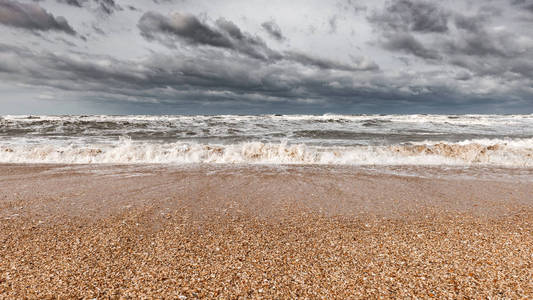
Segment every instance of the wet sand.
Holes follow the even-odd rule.
[[[0,298],[40,298],[49,296],[90,298],[123,297],[207,298],[214,297],[274,298],[317,297],[360,298],[417,296],[424,297],[468,297],[525,298],[533,296],[533,170],[494,169],[384,168],[375,171],[370,168],[311,166],[234,166],[198,165],[171,167],[159,165],[113,166],[0,165]]]

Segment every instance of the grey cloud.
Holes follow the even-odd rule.
[[[262,27],[270,36],[278,41],[282,41],[286,39],[285,38],[279,26],[273,21],[269,21],[261,24]]]
[[[394,35],[388,36],[387,40],[383,44],[385,48],[394,51],[398,51],[420,57],[426,59],[439,59],[440,57],[437,51],[427,48],[413,36],[407,33],[400,33]]]
[[[194,16],[175,13],[169,17],[153,12],[147,12],[141,18],[138,23],[138,27],[142,35],[149,40],[156,40],[169,47],[174,47],[176,40],[182,40],[189,44],[197,46],[208,46],[230,50],[243,55],[256,59],[262,60],[268,63],[274,63],[282,61],[295,62],[303,65],[315,67],[322,69],[334,69],[348,71],[374,70],[378,69],[377,65],[372,62],[365,62],[360,65],[344,64],[314,57],[301,53],[297,53],[289,51],[281,52],[271,49],[261,38],[253,36],[248,33],[244,32],[232,22],[224,19],[220,19],[216,21],[216,27],[210,26],[202,22]]]
[[[120,6],[113,0],[92,0],[92,2],[97,6],[97,10],[107,15],[112,15],[116,11],[120,11],[124,9]],[[90,5],[91,0],[60,0],[56,0],[57,2],[62,3],[80,8]],[[132,6],[128,6],[132,10],[136,9]]]
[[[509,82],[524,79],[529,80],[533,80],[533,61],[531,56],[527,56],[514,58],[497,57],[478,59],[472,59],[472,57],[458,55],[450,58],[449,63],[466,69],[478,76],[483,76],[497,78],[500,80]],[[528,83],[533,87],[533,83]]]
[[[82,7],[83,0],[57,0],[58,2],[67,4],[68,5],[79,7]]]
[[[279,58],[279,54],[266,46],[266,44],[261,39],[242,32],[235,24],[224,19],[219,19],[216,24],[218,28],[212,27],[202,22],[195,16],[175,13],[168,17],[154,12],[147,12],[141,18],[138,23],[138,27],[144,37],[150,40],[156,40],[168,46],[173,46],[176,41],[180,39],[192,45],[204,45],[231,50],[244,54],[257,59],[267,60],[275,58]]]
[[[533,62],[532,60],[528,58],[529,59],[519,59],[514,61],[511,65],[509,69],[509,71],[515,74],[518,74],[524,77],[533,79]]]
[[[433,34],[441,35],[445,33],[449,32],[448,21],[450,14],[435,3],[418,0],[399,0],[397,1],[387,2],[383,10],[375,12],[368,17],[369,21],[376,26],[381,35],[379,41],[383,48],[392,51],[396,51],[416,56],[420,58],[432,60],[437,60],[441,58],[439,50],[435,50],[421,42],[415,35],[431,36]]]
[[[92,56],[79,54],[59,56],[48,52],[34,52],[23,48],[0,45],[0,57],[9,58],[0,60],[0,78],[22,82],[32,85],[53,87],[58,89],[100,95],[112,95],[140,101],[148,101],[155,98],[162,102],[173,103],[181,103],[193,100],[196,105],[212,103],[212,101],[225,101],[231,105],[257,103],[262,106],[273,102],[286,104],[293,107],[299,103],[313,103],[318,106],[339,109],[346,105],[353,105],[375,99],[377,104],[389,102],[393,103],[397,100],[417,102],[422,100],[426,90],[439,90],[418,87],[412,82],[405,93],[398,90],[398,82],[392,85],[390,79],[366,73],[362,76],[316,71],[311,72],[285,66],[264,64],[257,60],[244,57],[237,57],[222,59],[219,53],[210,51],[190,56],[177,58],[163,55],[153,56],[141,62],[124,61],[102,56]]]
[[[516,43],[516,35],[512,32],[496,32],[487,30],[486,27],[490,25],[485,15],[466,16],[461,14],[456,14],[454,17],[455,25],[459,30],[455,39],[448,40],[444,46],[444,50],[452,55],[456,54],[460,54],[472,56],[491,56],[514,57],[526,52],[525,49]]]
[[[127,62],[105,57],[96,57],[87,56],[71,58],[70,56],[58,56],[51,53],[34,53],[26,49],[8,46],[0,46],[0,54],[7,54],[11,59],[0,60],[0,72],[12,79],[18,77],[29,84],[53,86],[68,90],[88,90],[131,95],[137,95],[142,92],[159,96],[157,89],[172,90],[174,95],[189,91],[201,93],[205,91],[226,93],[250,97],[257,94],[266,99],[273,97],[280,97],[288,99],[302,95],[295,94],[294,85],[303,87],[307,85],[309,75],[305,75],[274,66],[265,65],[256,60],[245,58],[234,57],[230,61],[221,59],[220,55],[214,52],[207,52],[201,55],[177,59],[165,56],[153,56],[140,64]],[[93,62],[104,60],[110,62],[104,66]]]
[[[426,111],[460,109],[464,112],[474,104],[497,105],[502,94],[494,94],[477,96],[464,94],[455,86],[441,80],[419,83],[412,76],[404,74],[397,78],[389,78],[381,75],[365,73],[361,76],[323,72],[300,71],[296,68],[265,64],[257,60],[244,57],[233,57],[223,60],[219,53],[206,51],[192,56],[180,57],[161,55],[153,56],[143,61],[124,61],[108,57],[77,54],[73,56],[31,51],[27,49],[0,44],[0,79],[59,89],[67,92],[83,93],[85,101],[103,100],[150,103],[157,100],[158,105],[177,105],[181,108],[187,108],[189,112],[205,113],[211,109],[215,112],[260,112],[271,111],[302,112],[352,112],[383,111],[384,106],[390,111],[405,111],[417,106],[417,111]],[[420,75],[430,79],[436,74]],[[517,89],[516,93],[528,93]]]
[[[494,30],[494,18],[501,15],[501,10],[493,6],[481,6],[476,8],[473,13],[458,12],[440,7],[435,3],[419,1],[402,0],[394,2],[389,2],[381,12],[375,12],[369,19],[376,27],[377,31],[380,35],[379,44],[387,50],[409,54],[423,59],[430,63],[452,68],[459,67],[476,76],[499,76],[505,81],[515,81],[517,76],[532,78],[528,63],[533,57],[531,50],[531,43],[524,42],[524,37],[504,29]],[[464,80],[472,78],[471,76],[459,76],[456,80]]]
[[[99,9],[106,14],[109,15],[113,14],[115,11],[119,11],[123,9],[118,5],[116,3],[114,0],[93,0],[99,5]]]
[[[446,51],[450,55],[464,55],[480,57],[489,56],[505,56],[512,55],[513,49],[506,49],[505,45],[500,42],[506,37],[491,36],[485,33],[471,34],[473,33],[468,33],[461,36],[456,40],[447,41],[443,46],[443,51]]]
[[[242,32],[233,22],[223,19],[219,19],[216,23],[219,29],[224,32],[228,34],[231,38],[232,42],[232,48],[239,52],[244,53],[254,58],[268,60],[277,59],[281,59],[281,54],[269,48],[266,44],[261,38],[253,36],[247,33]]]
[[[366,34],[345,37],[350,40],[329,39],[333,44],[311,50],[275,43],[284,33],[269,32],[263,23],[258,25],[272,38],[263,39],[224,17],[212,22],[187,13],[167,15],[165,11],[173,3],[175,9],[198,10],[193,0],[182,6],[181,1],[155,0],[151,7],[160,11],[141,13],[127,10],[132,1],[62,0],[46,0],[56,1],[90,10],[98,17],[105,12],[99,5],[106,2],[116,12],[121,4],[127,11],[114,15],[112,22],[85,22],[94,33],[107,34],[93,44],[75,45],[54,35],[50,37],[37,29],[30,29],[41,38],[29,35],[18,41],[0,41],[0,81],[41,88],[54,89],[81,101],[133,101],[149,107],[179,107],[179,112],[213,113],[250,111],[263,113],[269,110],[292,112],[402,112],[490,112],[490,107],[505,108],[505,112],[533,110],[533,37],[527,29],[533,19],[527,14],[528,1],[491,1],[480,3],[467,0],[456,6],[442,2],[411,0],[390,1],[379,7],[369,1],[366,19],[354,21],[347,17],[353,14],[353,7],[364,5],[361,0],[338,0],[336,13],[353,28],[362,21],[369,21],[375,35],[375,40],[366,40]],[[310,26],[327,25],[327,17],[319,12],[301,24],[302,32]],[[131,41],[133,60],[120,58],[117,46]],[[130,31],[136,25],[143,39],[137,40]],[[323,57],[312,55],[328,49],[332,52]],[[305,36],[300,36],[295,44],[306,45]],[[109,40],[109,47],[91,48]],[[159,52],[156,43],[169,48]],[[391,57],[398,60],[396,64],[387,65]],[[269,17],[259,14],[256,19],[263,20]],[[114,57],[94,53],[114,53]],[[388,50],[385,55],[375,47]],[[155,43],[145,48],[147,40]],[[371,58],[377,59],[382,65],[378,66]],[[63,6],[64,11],[77,11]],[[0,0],[1,5],[13,1]],[[355,54],[369,57],[350,57]],[[317,35],[308,42],[316,42]],[[457,7],[467,8],[458,12]]]
[[[533,12],[533,1],[529,0],[513,0],[512,3],[512,4],[517,6],[530,12]]]
[[[23,3],[7,0],[0,0],[0,23],[9,26],[37,31],[61,31],[71,35],[77,34],[71,26],[70,26],[65,18],[60,16],[56,17],[49,13],[37,4],[33,3]]]
[[[286,52],[285,59],[291,60],[299,63],[303,65],[309,65],[323,69],[329,69],[349,71],[362,71],[379,70],[379,66],[372,61],[368,61],[363,59],[357,61],[355,65],[346,64],[327,59],[315,57],[302,53],[291,51]]]
[[[464,81],[466,81],[472,79],[473,76],[472,75],[470,72],[462,71],[456,74],[454,78],[457,80]]]
[[[503,43],[509,37],[503,36],[497,38],[493,37],[487,38],[477,36],[470,37],[444,42],[441,46],[443,51],[439,53],[443,58],[440,62],[466,69],[477,77],[490,77],[504,81],[512,82],[521,78],[530,80],[533,79],[533,55],[528,52],[520,53],[517,46],[513,47],[514,43],[512,38],[508,40],[508,49],[504,48]]]
[[[146,12],[140,19],[138,23],[138,27],[145,38],[152,40],[166,41],[161,39],[173,39],[169,42],[173,43],[175,38],[181,38],[192,44],[202,44],[224,48],[232,48],[232,43],[230,39],[214,29],[202,23],[194,16],[175,13],[168,17],[156,12]]]
[[[373,14],[369,19],[371,21],[388,30],[399,31],[432,32],[444,33],[448,31],[448,13],[440,8],[437,4],[433,2],[405,0],[391,1],[383,12]]]
[[[472,32],[473,33],[478,33],[483,31],[484,29],[485,18],[477,16],[467,16],[459,14],[457,14],[454,18],[454,23],[457,28],[460,29]]]

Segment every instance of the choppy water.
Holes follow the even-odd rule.
[[[173,164],[196,163],[257,163],[280,164],[338,164],[361,165],[453,165],[466,166],[475,165],[521,167],[533,167],[533,115],[324,115],[320,116],[298,115],[288,115],[236,116],[227,115],[223,116],[0,116],[0,163],[169,163]]]

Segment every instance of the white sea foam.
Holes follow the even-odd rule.
[[[298,144],[249,142],[236,144],[222,145],[191,143],[157,143],[135,142],[126,140],[113,144],[90,144],[86,145],[70,144],[63,145],[43,144],[18,144],[0,146],[0,163],[47,163],[90,164],[99,163],[122,164],[155,163],[183,164],[190,163],[234,163],[257,164],[330,164],[353,165],[453,165],[457,166],[488,165],[514,167],[533,167],[533,139],[527,140],[495,140],[493,144],[487,141],[477,142],[420,144],[414,145],[337,147],[317,147]]]

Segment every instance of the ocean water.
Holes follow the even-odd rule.
[[[262,164],[391,165],[497,166],[502,167],[533,168],[533,115],[326,115],[317,116],[311,115],[271,115],[249,116],[224,115],[212,116],[181,116],[177,115],[161,116],[111,116],[107,115],[81,116],[0,116],[0,163],[133,164],[159,163],[166,164],[215,163]]]

